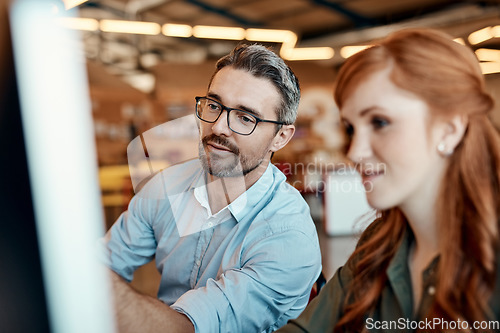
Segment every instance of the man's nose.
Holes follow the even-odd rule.
[[[226,110],[224,110],[220,115],[216,122],[212,124],[212,132],[217,135],[231,136],[232,132],[230,128],[229,129],[228,120],[228,114]]]

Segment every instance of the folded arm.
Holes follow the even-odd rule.
[[[184,315],[172,309],[167,305],[152,297],[138,293],[118,275],[110,270],[111,279],[114,293],[114,301],[117,325],[120,332],[151,332],[194,333],[194,327],[190,320]]]
[[[285,324],[288,319],[298,316],[306,305],[312,285],[321,270],[319,247],[312,238],[299,231],[289,230],[259,240],[242,252],[242,267],[227,270],[215,279],[208,279],[205,286],[191,290],[182,295],[171,307],[186,314],[194,324],[197,332],[264,332],[270,332]]]

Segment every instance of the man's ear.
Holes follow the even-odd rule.
[[[442,124],[443,126],[442,138],[440,143],[444,144],[448,152],[453,152],[462,140],[468,125],[468,118],[463,115],[455,115],[450,119],[446,121]]]
[[[295,132],[295,126],[293,125],[283,125],[282,127],[275,136],[271,145],[270,150],[270,151],[275,152],[283,148],[290,141],[293,136]]]

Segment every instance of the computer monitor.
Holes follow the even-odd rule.
[[[96,253],[98,238],[105,233],[98,181],[96,153],[83,54],[78,46],[76,32],[63,29],[57,22],[58,16],[67,14],[59,1],[39,0],[0,1],[0,156],[0,218],[2,229],[0,233],[0,332],[113,332],[114,328],[108,276],[104,267],[98,261]]]

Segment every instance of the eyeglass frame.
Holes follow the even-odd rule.
[[[197,118],[204,122],[211,123],[216,123],[224,111],[227,111],[227,124],[229,129],[233,132],[237,134],[247,136],[252,134],[256,129],[258,124],[262,122],[273,123],[282,126],[286,124],[285,122],[282,122],[271,120],[262,119],[250,112],[235,108],[230,108],[215,100],[206,96],[196,96],[195,99],[196,100],[195,111]],[[233,110],[247,114],[252,117],[256,119],[255,125],[251,132],[247,134],[243,134],[232,129],[230,125],[229,116],[230,112]],[[202,98],[216,103],[221,106],[221,110],[217,118],[213,121],[209,121],[202,119],[198,112],[198,104]]]

